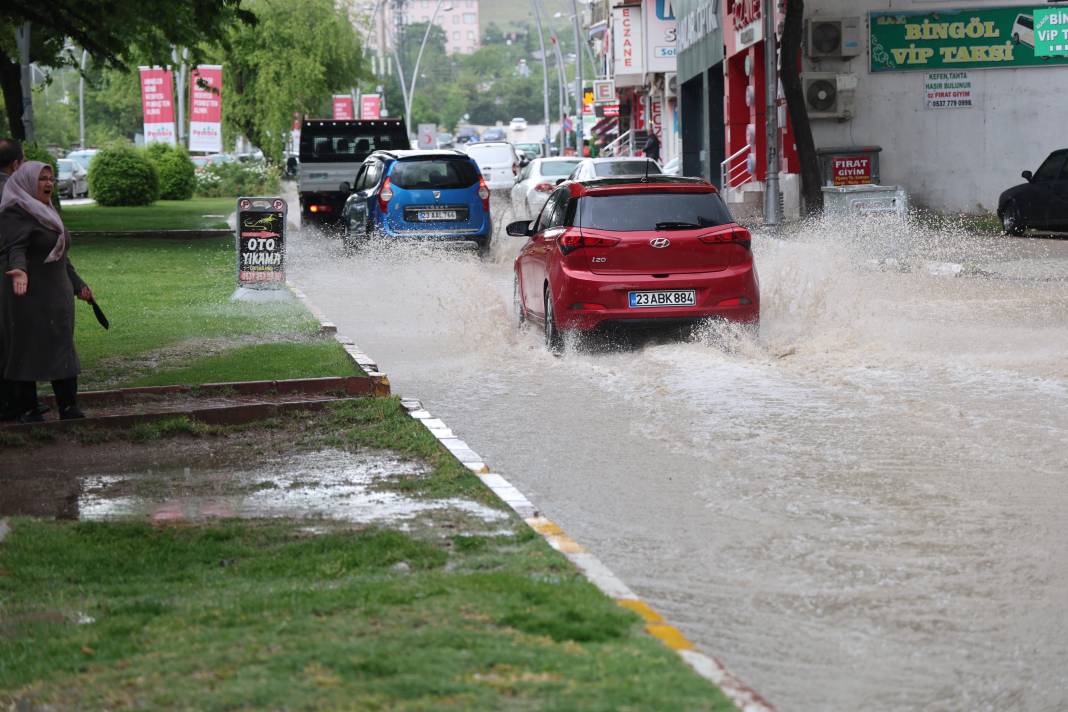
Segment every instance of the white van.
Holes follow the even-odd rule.
[[[465,144],[463,148],[477,163],[488,188],[492,191],[510,191],[518,174],[520,159],[512,145],[507,142],[482,142]]]
[[[1011,38],[1015,44],[1023,44],[1027,45],[1033,49],[1035,45],[1034,42],[1034,27],[1033,16],[1021,13],[1016,16],[1011,32]]]

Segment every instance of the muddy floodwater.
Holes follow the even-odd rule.
[[[559,359],[546,353],[536,332],[517,333],[511,318],[511,262],[522,240],[502,237],[488,264],[470,255],[407,249],[343,254],[333,241],[310,229],[292,239],[291,278],[389,374],[395,393],[418,398],[534,502],[694,640],[784,710],[1068,710],[1068,240],[980,237],[955,229],[859,223],[815,225],[785,237],[755,236],[754,249],[763,299],[760,333],[710,326],[687,340],[570,349]],[[511,217],[497,205],[498,226]]]

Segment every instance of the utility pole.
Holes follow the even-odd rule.
[[[551,33],[550,39],[554,49],[556,60],[558,79],[558,93],[559,115],[561,119],[561,127],[559,133],[559,155],[563,156],[565,145],[565,137],[563,129],[562,120],[565,113],[567,92],[566,88],[565,69],[559,41],[555,33]]]
[[[764,199],[764,223],[770,226],[778,226],[781,222],[779,187],[779,145],[780,141],[778,121],[778,81],[776,35],[774,11],[775,0],[764,0],[763,12],[765,83],[766,177]]]
[[[79,148],[83,149],[86,147],[85,124],[85,110],[84,105],[85,83],[85,79],[84,75],[86,68],[88,56],[88,51],[83,48],[80,64],[79,89]]]
[[[31,23],[27,22],[16,29],[16,42],[20,58],[20,62],[23,111],[22,118],[24,130],[24,137],[26,142],[33,142],[35,137],[32,98],[32,75],[30,63],[30,49]]]
[[[580,31],[578,10],[576,0],[571,0],[573,15],[573,24],[575,41],[576,63],[575,93],[576,103],[576,110],[574,116],[574,123],[576,138],[576,151],[578,156],[582,157],[583,135],[583,102],[582,59]]]
[[[543,66],[543,100],[545,132],[541,154],[543,156],[549,156],[549,147],[551,143],[551,122],[549,104],[548,56],[545,49],[544,38],[540,9],[538,0],[531,0],[537,21],[539,34],[539,42],[541,51]]]
[[[186,62],[188,55],[188,49],[183,49],[180,56],[177,47],[172,47],[172,60],[176,68],[177,89],[176,96],[178,131],[177,129],[178,145],[186,146],[185,120],[185,103],[188,66]]]

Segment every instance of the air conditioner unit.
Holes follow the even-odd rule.
[[[807,72],[802,75],[802,80],[806,107],[810,119],[836,119],[842,121],[850,119],[854,116],[854,100],[857,83],[857,75],[825,72]]]
[[[861,22],[860,17],[849,17],[845,18],[813,18],[806,21],[805,45],[808,57],[813,59],[832,58],[851,58],[861,54],[860,26]]]
[[[664,94],[666,98],[673,98],[678,96],[678,82],[676,74],[670,74],[666,77]]]

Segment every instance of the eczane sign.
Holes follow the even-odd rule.
[[[616,86],[636,86],[643,84],[644,64],[644,56],[642,40],[641,7],[626,6],[613,8],[613,55],[614,77]]]

